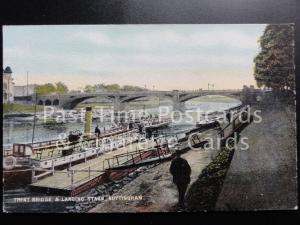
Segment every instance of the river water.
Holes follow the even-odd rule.
[[[68,207],[76,207],[76,202],[56,202],[17,204],[8,202],[13,202],[13,198],[18,197],[50,197],[48,194],[32,193],[26,188],[21,188],[17,190],[12,190],[12,193],[8,192],[5,192],[3,209],[8,212],[49,212],[47,213],[55,212],[68,212]],[[185,105],[187,110],[191,113],[193,119],[191,122],[186,116],[179,122],[172,122],[166,129],[162,130],[167,133],[174,133],[194,127],[197,121],[197,111],[201,110],[201,113],[216,111],[221,112],[229,108],[234,107],[240,104],[237,100],[229,103],[219,103],[211,102],[199,103],[187,102]],[[15,143],[31,143],[32,139],[33,123],[17,123],[12,120],[3,120],[3,144],[5,145]],[[36,125],[34,142],[61,138],[59,135],[78,129],[83,132],[84,128],[84,123],[68,123],[49,127],[41,124]],[[103,130],[103,126],[109,126],[109,123],[100,123],[96,121],[93,121],[93,130],[98,123]],[[146,110],[150,113],[158,113],[160,109],[156,108]]]
[[[231,102],[222,103],[220,102],[187,102],[185,106],[194,120],[183,116],[181,121],[177,120],[176,122],[171,123],[169,127],[164,132],[177,132],[188,129],[194,127],[197,121],[198,116],[197,111],[201,110],[201,113],[210,111],[208,112],[216,111],[221,112],[227,109],[235,106],[240,104],[240,102],[234,100]],[[3,145],[9,145],[15,143],[31,143],[33,135],[33,123],[17,123],[13,120],[3,120]],[[43,141],[54,139],[59,139],[63,135],[68,135],[70,131],[79,130],[83,132],[84,128],[84,123],[81,122],[58,124],[50,126],[46,126],[42,124],[37,124],[35,128],[34,142]],[[101,123],[93,120],[92,131],[95,127],[98,123],[100,128],[111,126],[110,122]],[[161,112],[167,108],[161,109],[156,108],[146,109],[149,113],[158,113],[160,109]],[[169,111],[172,107],[168,107]]]

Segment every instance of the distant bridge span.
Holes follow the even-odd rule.
[[[220,95],[229,97],[234,98],[244,103],[245,98],[244,93],[244,89],[237,89],[235,90],[208,90],[186,91],[180,91],[176,90],[172,91],[127,91],[109,92],[87,93],[66,94],[56,95],[52,95],[38,96],[36,100],[38,105],[51,105],[66,109],[73,109],[78,104],[88,99],[97,97],[101,97],[106,98],[111,100],[114,106],[114,111],[119,111],[124,110],[126,104],[131,101],[141,98],[146,97],[150,97],[169,98],[173,102],[173,106],[174,110],[182,111],[184,108],[184,102],[189,100],[195,98],[208,95]]]

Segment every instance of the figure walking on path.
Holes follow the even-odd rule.
[[[184,201],[185,193],[190,182],[191,168],[187,161],[187,160],[184,159],[180,157],[180,155],[179,151],[176,151],[176,157],[172,160],[170,168],[170,172],[173,176],[173,182],[177,185],[179,196],[179,201],[178,203],[179,207],[184,208]]]
[[[100,128],[99,130],[98,124],[95,129],[95,135],[99,138],[101,133]]]

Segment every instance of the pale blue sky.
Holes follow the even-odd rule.
[[[149,87],[162,90],[207,88],[207,83],[214,83],[216,89],[233,88],[241,88],[243,84],[255,84],[253,77],[253,59],[260,49],[257,41],[263,32],[265,25],[261,24],[251,25],[102,25],[26,26],[5,26],[3,30],[4,66],[10,66],[13,71],[13,76],[17,85],[26,84],[26,71],[29,71],[29,83],[41,83],[63,81],[72,89],[83,88],[86,84],[109,83],[130,84]]]

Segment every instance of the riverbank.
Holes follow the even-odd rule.
[[[89,211],[93,213],[126,212],[168,212],[177,211],[176,206],[178,199],[178,194],[176,186],[172,181],[172,176],[169,171],[169,169],[171,162],[167,161],[147,170],[146,170],[134,180],[127,184],[121,189],[112,194],[111,197],[121,196],[125,197],[132,196],[142,196],[142,200],[131,201],[129,200],[105,200]],[[203,150],[191,150],[182,155],[189,163],[192,169],[191,178],[191,184],[196,180],[201,172],[212,160],[216,156],[217,152],[216,150],[205,151]],[[216,131],[212,130],[211,132],[212,137],[216,137]]]
[[[3,106],[3,113],[34,113],[35,111],[35,105],[11,103],[4,103]],[[44,107],[39,105],[37,105],[36,110],[37,112],[45,110],[44,109]]]
[[[250,149],[241,151],[242,143],[238,143],[235,150],[223,149],[217,154],[211,155],[207,152],[200,152],[190,151],[182,156],[187,159],[192,169],[192,177],[186,197],[187,211],[226,210],[250,210],[297,209],[296,143],[295,116],[294,109],[275,106],[261,109],[262,123],[251,122],[240,134],[240,139],[246,136]],[[143,201],[106,200],[89,211],[92,212],[169,212],[176,211],[177,191],[169,171],[170,162],[166,162],[143,172],[140,176],[111,195],[116,197],[133,196],[143,195]]]
[[[264,210],[295,209],[297,206],[297,183],[296,160],[296,135],[295,112],[295,108],[286,108],[282,106],[275,106],[262,109],[262,123],[252,123],[241,132],[241,137],[248,137],[247,141],[250,147],[248,150],[241,150],[241,144],[238,145],[234,155],[223,186],[216,205],[216,210]]]
[[[186,195],[186,211],[191,212],[196,212],[208,210],[213,210],[215,206],[218,196],[222,188],[223,183],[234,153],[234,148],[230,149],[223,147],[214,159],[208,166],[204,168],[198,178],[191,186],[189,190]]]

